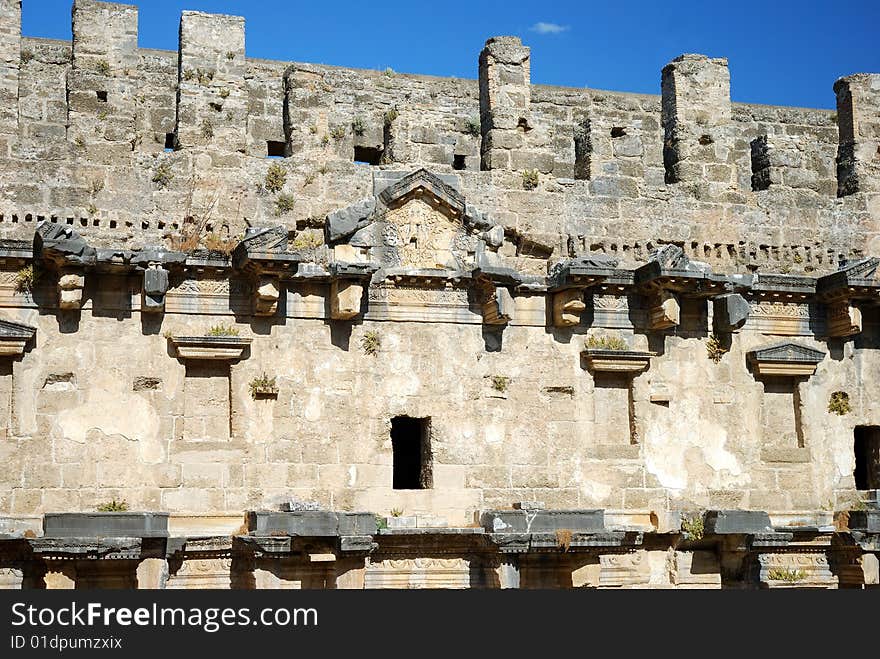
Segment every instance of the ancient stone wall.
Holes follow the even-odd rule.
[[[118,568],[105,583],[251,587],[517,586],[673,587],[780,581],[768,575],[817,573],[817,585],[839,585],[837,563],[875,580],[876,532],[854,525],[853,544],[832,549],[832,512],[862,508],[880,486],[879,405],[870,392],[880,377],[878,134],[880,74],[856,74],[836,81],[838,112],[730,103],[727,60],[686,54],[663,68],[660,97],[530,84],[530,50],[514,37],[491,38],[475,61],[475,81],[247,59],[242,18],[183,12],[179,54],[137,48],[137,8],[85,0],[74,2],[72,43],[20,37],[20,2],[0,2],[0,175],[0,511],[11,535],[3,578],[27,584],[94,584],[104,580],[73,546],[44,537],[22,545],[25,530],[43,534],[43,513],[94,511],[101,503],[123,500],[134,510],[171,512],[171,538],[214,536],[207,546],[87,546],[88,559],[113,554]],[[329,546],[277,549],[239,526],[245,511],[273,509],[294,499],[328,511],[365,511],[409,521],[374,533],[337,533]],[[790,525],[816,528],[798,541],[823,547],[799,569],[785,537],[678,547],[679,516],[710,510],[768,511],[773,525],[739,534],[786,533]],[[562,536],[525,538],[478,522],[481,513],[522,504],[538,510],[606,510],[601,529],[555,528]],[[421,429],[406,460],[398,451],[400,427]],[[415,487],[393,486],[409,459],[416,463]],[[717,561],[739,560],[729,574]]]

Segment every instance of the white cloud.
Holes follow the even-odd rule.
[[[569,26],[565,26],[548,22],[537,22],[529,29],[540,34],[557,34],[569,30]]]

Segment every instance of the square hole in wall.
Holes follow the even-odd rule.
[[[429,489],[433,486],[431,446],[430,441],[430,418],[415,418],[403,416],[391,418],[391,433],[393,456],[393,489]]]
[[[617,127],[612,127],[611,132],[611,138],[617,138],[626,136],[626,131],[625,127],[615,126]]]
[[[355,146],[353,160],[357,164],[380,165],[383,150],[378,148],[372,147]]]
[[[279,141],[267,140],[266,144],[267,148],[267,157],[274,158],[281,158],[285,157],[285,142]]]
[[[108,100],[108,92],[106,91],[96,91],[96,96],[98,101],[101,102],[107,102]]]
[[[454,155],[453,162],[453,170],[466,170],[466,157],[463,155]]]

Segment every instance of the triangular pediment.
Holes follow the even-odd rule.
[[[389,209],[394,209],[415,199],[419,200],[437,209],[449,217],[460,218],[465,214],[465,199],[456,189],[428,170],[422,168],[411,173],[385,188],[378,196],[378,200]]]
[[[487,215],[467,205],[463,196],[454,186],[450,176],[442,177],[422,168],[404,175],[397,172],[376,172],[375,177],[375,195],[328,214],[326,224],[327,240],[339,254],[348,254],[350,250],[341,248],[346,245],[353,247],[381,270],[380,274],[389,272],[441,270],[454,272],[471,271],[478,265],[479,255],[499,248],[504,234]]]
[[[748,353],[749,360],[759,362],[778,362],[799,363],[818,364],[823,360],[826,354],[825,352],[791,342],[783,342],[759,348]]]

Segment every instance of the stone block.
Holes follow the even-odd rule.
[[[751,534],[768,532],[772,531],[769,515],[763,511],[739,510],[711,510],[706,513],[704,524],[706,534]]]
[[[45,537],[69,538],[84,537],[138,537],[143,538],[168,537],[168,513],[158,512],[113,512],[103,513],[45,513],[43,523]]]
[[[734,293],[717,296],[713,299],[713,322],[715,331],[722,332],[731,332],[741,328],[747,321],[750,311],[750,306],[748,302],[742,295]]]
[[[357,316],[361,313],[361,309],[364,287],[362,283],[354,281],[338,280],[334,280],[331,284],[331,298],[330,302],[331,308],[331,318],[335,320],[349,320]]]
[[[481,524],[488,533],[530,533],[553,532],[560,530],[569,530],[573,532],[590,533],[599,533],[604,531],[604,510],[597,509],[587,510],[544,510],[540,511],[518,510],[507,511],[503,510],[487,511],[481,514]]]

